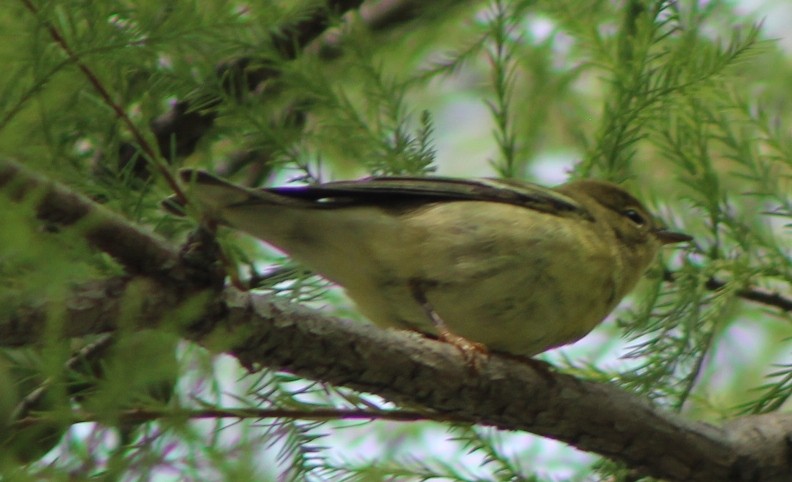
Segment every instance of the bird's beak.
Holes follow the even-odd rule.
[[[659,228],[654,231],[654,233],[657,238],[663,245],[684,242],[692,241],[693,237],[689,235],[682,233],[677,232],[669,231],[663,228]]]

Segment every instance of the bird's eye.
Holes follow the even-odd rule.
[[[633,209],[627,209],[622,212],[622,215],[629,219],[638,226],[642,226],[646,224],[646,220],[642,214]]]

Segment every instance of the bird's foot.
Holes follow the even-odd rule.
[[[452,332],[440,316],[434,309],[427,299],[421,282],[414,280],[411,283],[411,288],[414,299],[419,303],[427,317],[429,318],[437,331],[439,340],[450,344],[457,348],[461,353],[469,369],[474,373],[478,373],[481,366],[482,360],[488,360],[490,353],[488,347],[482,343],[474,342]]]
[[[436,325],[439,335],[439,340],[450,344],[460,351],[469,369],[474,373],[478,373],[481,367],[481,362],[489,359],[490,352],[487,346],[483,344],[469,340],[452,332],[451,333],[443,323],[442,327]]]

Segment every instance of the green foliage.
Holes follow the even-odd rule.
[[[479,172],[505,177],[545,178],[545,172],[625,181],[669,223],[695,235],[696,245],[688,251],[671,251],[615,317],[630,341],[602,358],[622,356],[612,363],[594,363],[597,347],[578,357],[562,349],[559,364],[578,376],[617,383],[664,408],[708,420],[787,409],[792,389],[789,358],[790,312],[749,300],[745,292],[791,293],[792,155],[788,93],[792,64],[779,46],[729,2],[541,0],[492,0],[451,7],[452,2],[436,2],[415,20],[366,26],[358,15],[327,17],[339,37],[293,56],[273,45],[271,34],[288,43],[284,29],[324,10],[315,1],[243,2],[33,0],[9,0],[0,13],[0,152],[61,181],[139,224],[179,243],[192,223],[162,213],[158,202],[171,193],[158,168],[204,167],[250,185],[373,175]],[[84,477],[147,479],[176,470],[193,478],[311,480],[584,480],[591,462],[567,450],[553,471],[554,453],[534,441],[475,427],[447,427],[437,423],[393,424],[336,420],[193,421],[164,416],[132,429],[118,419],[129,408],[328,408],[393,409],[390,403],[368,396],[267,371],[244,377],[239,366],[190,346],[179,346],[166,330],[137,346],[139,334],[122,331],[116,349],[69,367],[80,348],[66,346],[56,337],[59,313],[53,310],[51,336],[26,354],[25,375],[9,350],[0,365],[0,427],[40,449],[27,458],[17,454],[0,459],[0,474],[10,479]],[[0,314],[41,299],[63,301],[74,284],[121,273],[120,266],[86,245],[78,225],[57,231],[37,221],[30,203],[15,204],[0,192]],[[350,311],[343,298],[306,270],[243,236],[222,232],[224,250],[256,288],[344,315]],[[141,144],[157,145],[156,126],[177,101],[189,101],[196,138],[188,150],[171,135],[154,155]],[[10,413],[38,387],[48,392],[29,411],[44,420],[35,430],[17,432]],[[603,479],[626,480],[630,475],[610,462],[597,465]],[[164,325],[191,318],[191,307],[175,307]],[[76,409],[96,414],[96,422],[70,425]],[[445,137],[468,126],[475,136],[448,143]],[[262,84],[247,85],[262,69],[273,73]],[[470,159],[469,146],[482,147],[482,159]],[[130,317],[145,299],[127,302]],[[448,443],[443,453],[432,448],[438,439]]]

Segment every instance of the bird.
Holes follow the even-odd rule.
[[[599,324],[636,285],[663,245],[692,241],[689,235],[664,229],[636,198],[615,183],[593,179],[574,180],[552,188],[514,179],[390,176],[298,186],[250,188],[234,184],[202,170],[183,169],[178,173],[189,197],[209,219],[259,238],[344,289],[361,313],[376,325],[412,330],[452,343],[464,352],[477,351],[528,357],[577,341]]]

